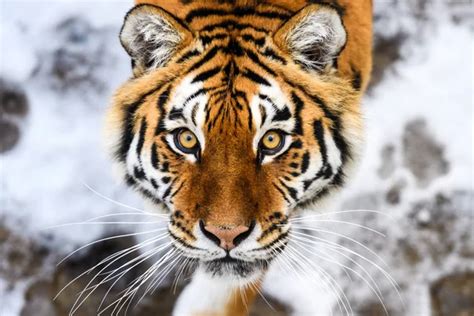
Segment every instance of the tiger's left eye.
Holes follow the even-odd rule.
[[[279,151],[280,151],[284,144],[284,135],[280,132],[275,130],[271,130],[266,133],[262,138],[260,144],[260,148],[264,154],[271,155],[275,154]]]
[[[174,139],[176,147],[181,151],[187,154],[195,154],[198,149],[199,151],[199,143],[195,134],[188,129],[179,129],[175,135]]]

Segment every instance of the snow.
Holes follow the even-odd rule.
[[[91,191],[88,186],[107,197],[140,208],[141,202],[136,195],[116,182],[111,173],[111,167],[102,145],[102,129],[104,112],[113,90],[130,75],[128,58],[119,45],[117,35],[124,14],[130,7],[131,1],[95,1],[93,9],[88,1],[48,1],[47,11],[42,1],[2,1],[1,6],[0,39],[0,76],[21,84],[29,97],[30,113],[22,125],[22,140],[14,150],[1,156],[0,169],[1,184],[0,197],[0,217],[23,235],[42,237],[48,235],[59,252],[65,252],[98,238],[107,229],[99,225],[72,225],[50,228],[54,226],[85,221],[91,218],[128,210],[118,207]],[[358,195],[390,187],[395,179],[403,179],[407,182],[406,197],[400,205],[383,211],[403,222],[408,204],[418,199],[431,196],[435,193],[456,189],[473,190],[473,77],[473,33],[466,25],[453,23],[445,16],[439,15],[437,27],[429,28],[418,43],[408,42],[404,51],[406,59],[395,64],[396,71],[388,75],[364,100],[367,141],[362,161],[355,178],[334,208],[342,207],[344,201]],[[49,59],[54,50],[63,46],[65,40],[57,35],[56,26],[67,17],[83,17],[97,33],[85,46],[78,45],[74,52],[80,52],[84,47],[97,49],[104,40],[108,57],[97,68],[94,78],[103,84],[103,89],[94,90],[79,84],[76,92],[58,91],[49,81],[47,74]],[[402,165],[389,179],[381,179],[376,172],[380,165],[380,153],[385,144],[393,144],[398,151],[406,123],[419,118],[425,119],[429,132],[444,146],[446,158],[449,162],[449,173],[438,178],[427,187],[419,187],[413,177]],[[274,265],[264,286],[266,292],[286,302],[292,302],[296,314],[307,312],[303,307],[327,313],[334,298],[322,289],[314,286],[314,280],[310,278],[302,279],[281,271],[281,266]],[[397,11],[392,13],[384,11],[384,3],[379,1],[376,5],[376,12],[383,12],[392,17],[377,23],[385,36],[393,35],[401,29],[408,33],[417,33],[418,23],[408,17],[396,18]],[[17,315],[22,302],[21,284],[11,293],[0,278],[0,299],[11,302],[10,307],[0,306],[0,315]],[[404,234],[392,222],[378,219],[378,225],[386,230],[388,236],[400,236]],[[446,267],[437,271],[431,270],[430,280],[441,273],[461,264],[459,260],[453,257],[446,261]],[[431,215],[426,210],[418,214],[420,221],[430,221]],[[342,287],[349,287],[349,280],[342,275],[338,279]],[[404,279],[404,272],[395,268],[396,278]],[[420,290],[412,289],[415,293],[426,292],[426,286],[420,286]],[[411,7],[401,2],[399,10],[407,10]],[[370,291],[362,291],[361,297],[371,296]],[[401,166],[401,156],[395,156],[396,164]],[[390,256],[388,249],[381,257]]]
[[[128,197],[131,203],[137,203],[137,199],[131,193],[116,185],[111,177],[109,163],[102,145],[103,114],[113,89],[126,79],[129,63],[126,55],[120,48],[115,35],[128,6],[126,2],[110,4],[102,3],[91,10],[89,4],[75,1],[73,6],[54,1],[45,14],[39,16],[35,14],[44,4],[39,2],[22,1],[18,2],[8,1],[3,4],[3,11],[10,13],[2,18],[2,44],[9,42],[14,43],[12,50],[1,50],[8,52],[8,56],[2,56],[0,74],[8,79],[24,84],[30,103],[30,114],[24,125],[22,141],[13,151],[3,156],[0,171],[2,175],[1,211],[17,220],[21,221],[23,228],[32,234],[44,232],[52,234],[63,244],[88,242],[102,233],[102,227],[87,227],[88,234],[84,234],[82,226],[48,229],[48,227],[67,223],[84,221],[89,218],[106,214],[117,210],[112,204],[91,192],[84,184],[89,185],[106,196],[113,198],[119,195],[125,203]],[[46,88],[43,79],[33,80],[29,77],[39,65],[38,55],[50,52],[61,45],[53,34],[55,26],[67,17],[72,17],[85,15],[93,28],[106,30],[110,28],[107,39],[107,44],[114,49],[117,61],[118,67],[109,67],[102,75],[107,81],[108,86],[102,95],[71,95],[59,94]],[[43,38],[53,39],[46,46]],[[102,12],[110,12],[105,17]]]
[[[367,97],[364,107],[367,128],[366,133],[367,141],[362,163],[358,172],[362,176],[356,180],[354,186],[364,187],[368,190],[376,189],[380,185],[380,181],[373,170],[379,163],[378,158],[383,145],[402,138],[403,129],[406,122],[419,118],[426,119],[431,133],[446,146],[446,153],[451,164],[451,170],[448,177],[440,180],[450,187],[465,188],[472,188],[473,158],[470,144],[473,144],[472,123],[473,110],[472,105],[472,91],[473,83],[472,74],[468,70],[472,68],[472,46],[465,45],[473,40],[473,33],[467,28],[446,23],[439,26],[436,36],[417,52],[413,59],[401,64],[397,65],[397,74],[386,80],[377,87],[372,96]]]

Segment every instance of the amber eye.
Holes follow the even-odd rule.
[[[175,133],[175,144],[179,150],[180,150],[185,153],[190,154],[194,154],[198,149],[199,151],[199,144],[197,138],[194,133],[193,133],[189,130],[184,128],[179,130]]]
[[[271,130],[266,133],[261,140],[261,149],[264,154],[271,155],[277,153],[283,147],[284,143],[284,137],[283,133],[280,132],[275,130]]]

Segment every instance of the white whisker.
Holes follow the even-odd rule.
[[[166,228],[158,228],[160,229],[155,229],[150,231],[134,233],[125,234],[108,237],[97,240],[84,245],[77,249],[72,252],[57,263],[57,266],[61,265],[62,263],[75,254],[83,249],[98,243],[110,240],[128,237],[130,237],[148,234],[168,229]]]
[[[102,194],[87,184],[83,182],[83,185],[92,192],[98,196],[116,205],[129,209],[137,211],[141,213],[147,213],[147,212],[143,210],[123,203],[112,199]],[[156,214],[156,216],[168,217],[166,215]]]
[[[343,221],[339,220],[325,219],[302,219],[294,220],[290,219],[289,221],[293,223],[297,223],[304,222],[304,223],[311,222],[315,222],[317,223],[322,222],[337,223],[344,224],[361,228],[370,231],[379,235],[383,237],[387,236],[381,232],[378,231],[367,226],[351,222]]]
[[[382,297],[382,293],[377,283],[366,269],[352,259],[346,255],[334,249],[331,250],[335,251],[344,257],[348,259],[361,269],[368,277],[372,283],[368,282],[362,275],[353,269],[336,261],[331,260],[325,257],[321,256],[309,251],[304,247],[301,248],[306,250],[310,253],[326,261],[333,263],[350,271],[357,275],[361,280],[363,280],[376,296],[382,305],[386,314],[389,315],[385,305]],[[320,245],[324,243],[319,243],[305,237],[305,238],[301,237],[293,236],[295,243],[298,243],[298,241],[302,241]],[[374,286],[371,285],[374,284]]]
[[[392,220],[394,220],[393,216],[389,214],[380,211],[372,210],[368,210],[358,209],[356,210],[346,210],[342,211],[326,212],[322,212],[318,214],[302,215],[293,216],[292,219],[299,219],[297,218],[304,219],[308,219],[322,217],[335,214],[357,213],[371,213],[384,216]]]

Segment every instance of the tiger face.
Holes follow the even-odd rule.
[[[205,271],[215,276],[232,276],[243,279],[255,277],[282,251],[288,241],[289,217],[302,206],[315,205],[342,185],[356,152],[361,134],[360,117],[358,110],[359,93],[351,82],[338,75],[337,59],[346,42],[346,33],[338,11],[328,5],[310,5],[296,13],[282,8],[264,4],[238,7],[216,3],[209,9],[191,6],[176,16],[156,6],[138,5],[127,14],[120,36],[121,42],[132,59],[133,77],[118,90],[108,115],[108,126],[114,159],[127,183],[153,204],[163,206],[169,213],[169,235],[174,245],[183,255],[197,260]]]

